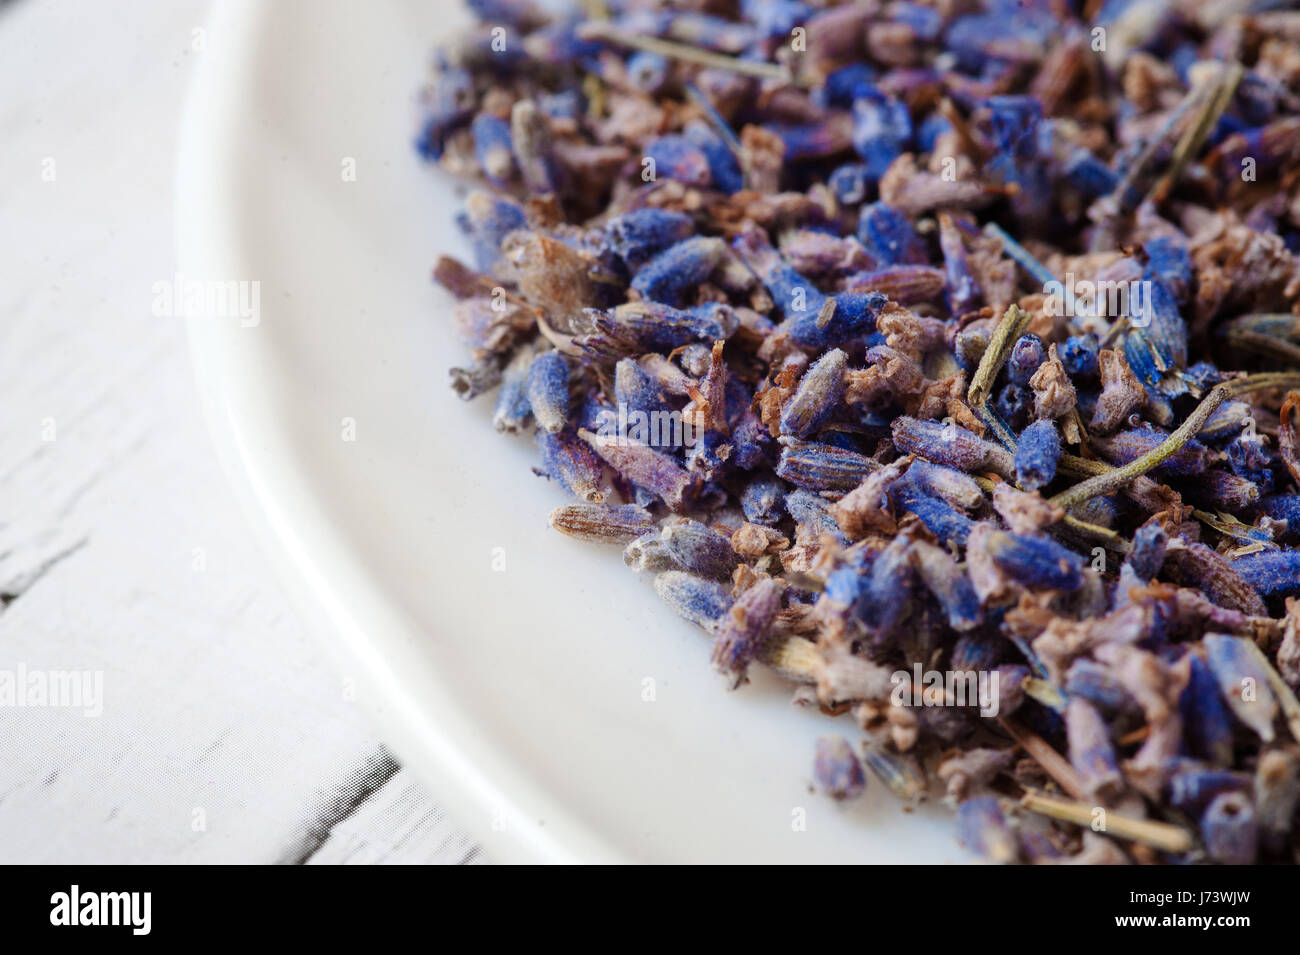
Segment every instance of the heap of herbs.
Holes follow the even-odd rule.
[[[1204,4],[1189,0],[849,2],[721,0],[563,4],[480,0],[477,25],[437,55],[417,142],[425,158],[477,183],[459,217],[473,260],[439,259],[434,277],[458,298],[451,318],[473,358],[451,374],[463,398],[494,392],[496,429],[536,438],[539,471],[574,497],[549,519],[565,535],[618,546],[673,610],[711,635],[713,664],[736,689],[760,666],[792,682],[795,700],[838,718],[811,758],[815,782],[834,799],[855,799],[873,777],[906,801],[941,797],[956,808],[961,842],[997,862],[1296,862],[1300,759],[1300,306],[1300,14],[1262,3]]]

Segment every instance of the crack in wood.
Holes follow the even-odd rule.
[[[366,760],[362,767],[349,776],[348,781],[327,799],[316,820],[308,826],[297,846],[283,855],[276,863],[284,865],[305,865],[328,839],[334,828],[348,818],[380,790],[400,770],[400,766],[386,749],[380,748],[377,754]]]

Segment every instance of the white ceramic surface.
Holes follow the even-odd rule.
[[[443,3],[339,0],[223,0],[208,23],[183,124],[177,185],[179,264],[185,278],[259,281],[261,323],[247,328],[236,318],[193,316],[189,328],[199,387],[222,460],[293,595],[325,642],[348,690],[371,712],[386,740],[497,859],[514,861],[933,862],[965,859],[943,809],[906,813],[878,783],[852,807],[839,807],[808,789],[813,739],[854,726],[790,706],[788,690],[764,673],[738,692],[728,693],[710,671],[703,635],[659,605],[651,587],[623,567],[618,550],[570,541],[547,529],[545,517],[563,493],[531,474],[532,442],[502,438],[489,427],[491,400],[462,404],[447,386],[447,368],[466,359],[449,328],[448,300],[427,278],[436,253],[462,248],[451,223],[458,189],[413,156],[414,96],[432,45],[465,15]],[[355,159],[355,182],[341,175],[348,158]]]

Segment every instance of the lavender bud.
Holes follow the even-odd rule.
[[[838,734],[819,738],[816,742],[813,776],[818,788],[831,797],[839,801],[856,798],[865,791],[866,782],[862,766],[851,746],[842,736]]]
[[[1059,434],[1053,421],[1044,419],[1033,422],[1021,433],[1015,456],[1016,481],[1026,490],[1037,490],[1050,484],[1054,477],[1062,449]]]

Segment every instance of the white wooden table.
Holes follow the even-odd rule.
[[[0,284],[0,821],[0,862],[475,862],[483,853],[384,750],[321,657],[273,579],[225,485],[197,410],[181,321],[152,314],[152,285],[175,274],[171,190],[177,121],[191,64],[201,53],[205,0],[18,0],[0,6]],[[4,700],[4,680],[102,674],[102,714],[87,715],[85,707],[38,705],[33,691]]]

